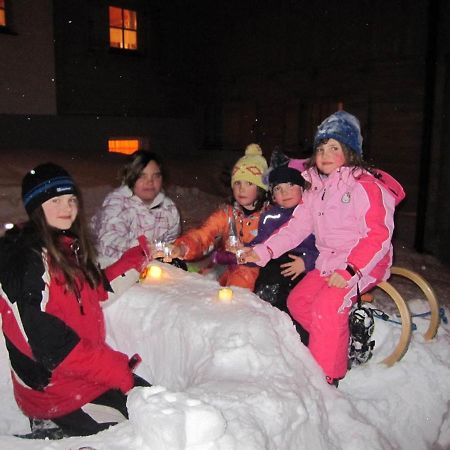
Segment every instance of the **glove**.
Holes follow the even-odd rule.
[[[107,280],[111,281],[131,269],[134,269],[141,272],[145,265],[151,258],[151,253],[149,248],[147,239],[143,236],[138,236],[139,245],[135,246],[124,252],[121,258],[104,270]]]
[[[212,257],[212,261],[214,264],[225,265],[236,265],[237,263],[236,255],[233,253],[227,251],[221,250],[217,250],[213,252]]]

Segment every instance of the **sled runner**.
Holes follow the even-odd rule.
[[[413,327],[412,318],[407,302],[404,298],[392,283],[394,277],[401,277],[416,285],[420,290],[428,304],[430,320],[427,329],[423,335],[425,340],[430,340],[434,338],[437,332],[440,322],[440,312],[438,300],[431,286],[422,276],[415,272],[405,268],[399,267],[391,267],[391,278],[387,281],[379,283],[377,287],[386,293],[389,298],[395,303],[396,314],[395,315],[399,317],[398,321],[390,320],[401,325],[401,333],[393,352],[381,361],[388,366],[391,366],[402,358],[408,350]],[[350,343],[350,359],[356,360],[356,364],[362,363],[370,359],[373,346],[369,340],[371,333],[367,332],[365,336],[361,337],[356,336],[353,340],[357,344]],[[361,328],[365,322],[367,328],[370,328],[370,322],[365,315],[372,315],[388,320],[390,316],[376,308],[372,308],[366,304],[361,311],[356,310],[352,311],[351,316],[356,314],[355,320],[357,333],[361,333]],[[373,304],[375,295],[364,296],[363,294],[362,299],[363,305],[369,301]],[[371,293],[376,293],[376,287]],[[368,308],[372,310],[367,312]]]

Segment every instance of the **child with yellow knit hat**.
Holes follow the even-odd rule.
[[[247,244],[253,240],[257,234],[259,218],[262,210],[265,209],[268,186],[263,182],[263,175],[268,169],[267,161],[262,155],[262,151],[259,145],[253,143],[247,146],[245,153],[234,165],[231,176],[231,184],[233,199],[231,203],[223,205],[218,209],[198,228],[190,230],[175,241],[170,256],[191,261],[200,259],[217,247],[213,257],[213,262],[228,266],[218,281],[223,287],[232,285],[253,289],[260,268],[243,265],[238,265],[233,251],[241,244]]]

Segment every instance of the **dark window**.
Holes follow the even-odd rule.
[[[118,48],[128,50],[138,50],[137,22],[137,12],[132,10],[122,8],[113,6],[109,6],[109,24],[110,46],[112,48]]]

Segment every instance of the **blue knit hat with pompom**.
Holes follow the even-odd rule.
[[[359,120],[354,116],[345,111],[337,111],[325,119],[318,127],[314,140],[314,148],[316,148],[322,140],[332,138],[347,146],[361,157],[362,155],[362,143],[363,139],[361,133]]]

